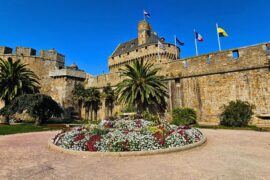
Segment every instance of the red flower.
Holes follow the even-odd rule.
[[[86,142],[87,147],[88,151],[97,151],[97,148],[95,146],[96,142],[100,141],[102,137],[99,135],[94,135],[90,137],[89,141]]]
[[[128,129],[124,129],[123,132],[126,136],[129,132],[129,130]]]
[[[166,135],[167,138],[169,136],[176,131],[173,130],[169,131]]]
[[[136,128],[141,128],[142,126],[141,121],[139,120],[135,120],[135,122],[136,126],[135,124]]]
[[[85,138],[85,135],[83,134],[79,134],[74,138],[74,142],[79,141]]]
[[[123,142],[123,150],[125,151],[129,151],[128,146],[128,140],[124,141],[126,142]]]
[[[164,145],[165,141],[164,137],[163,137],[162,133],[158,132],[154,133],[153,136],[157,139],[159,144],[162,145]]]
[[[185,129],[180,129],[179,128],[178,133],[183,136],[184,134],[185,136]]]
[[[104,122],[104,127],[107,128],[113,128],[113,123],[111,122],[106,122],[105,124]]]

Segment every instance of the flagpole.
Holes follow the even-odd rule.
[[[160,58],[160,48],[158,43],[158,58],[159,58],[159,61],[162,59]],[[159,43],[159,42],[158,42]]]
[[[145,10],[143,11],[144,21],[146,21],[145,13],[144,15]]]
[[[176,35],[174,35],[174,39],[175,47],[176,48],[175,51],[175,57],[177,61],[177,50],[176,39]]]
[[[198,56],[198,50],[197,43],[196,34],[196,30],[194,28],[194,39],[196,52],[196,56]]]
[[[219,51],[221,51],[221,46],[219,34],[218,29],[218,24],[216,22],[217,35],[218,39]]]

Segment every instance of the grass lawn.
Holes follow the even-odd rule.
[[[36,132],[42,131],[59,130],[63,128],[61,127],[49,127],[45,125],[43,126],[36,126],[33,124],[19,124],[17,125],[0,125],[0,135],[16,134],[19,133]]]

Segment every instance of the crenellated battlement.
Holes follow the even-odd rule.
[[[162,63],[157,63],[153,65],[161,69],[160,74],[167,79],[175,79],[201,76],[205,76],[213,74],[220,74],[228,72],[237,71],[248,69],[265,68],[269,66],[270,54],[269,50],[270,46],[270,42],[261,44],[243,47],[226,50],[220,52],[216,52],[185,58]],[[106,86],[109,83],[114,86],[122,80],[119,73],[116,71],[108,74],[104,74],[93,77],[92,76],[91,83],[87,86],[100,87]],[[157,60],[158,60],[156,55],[156,59],[152,59],[153,64]]]
[[[35,49],[26,47],[17,47],[15,48],[15,52],[13,52],[13,49],[9,47],[2,46],[1,48],[0,46],[0,56],[10,56],[25,57],[29,57],[40,58],[43,60],[45,60],[56,61],[60,67],[64,67],[65,61],[65,56],[59,53],[54,49],[50,50],[40,50],[39,56],[38,54],[37,56],[37,52]]]

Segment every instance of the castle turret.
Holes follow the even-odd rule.
[[[59,53],[54,49],[50,50],[40,50],[40,57],[44,57],[43,58],[52,60],[57,61],[59,68],[63,68],[65,63],[65,56]]]
[[[141,45],[146,43],[150,37],[151,35],[151,27],[149,23],[145,20],[144,20],[140,22],[139,21],[138,28],[138,45]]]

